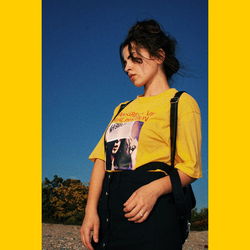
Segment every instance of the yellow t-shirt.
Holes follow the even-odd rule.
[[[163,162],[170,165],[170,99],[174,96],[177,91],[175,88],[171,88],[157,95],[145,97],[139,96],[124,108],[117,117],[113,121],[113,118],[117,113],[122,103],[115,108],[113,116],[110,123],[95,148],[88,158],[93,161],[98,158],[106,161],[106,171],[133,170],[150,162]],[[175,167],[190,176],[196,178],[202,177],[201,164],[201,116],[199,107],[196,101],[188,93],[183,93],[179,100],[178,109],[178,122],[176,148]],[[104,134],[106,142],[106,154],[104,144]]]

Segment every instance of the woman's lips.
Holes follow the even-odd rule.
[[[133,79],[136,75],[137,74],[132,74],[130,75],[129,76],[130,80],[134,80]]]

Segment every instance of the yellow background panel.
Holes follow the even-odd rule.
[[[41,2],[32,0],[26,1],[2,1],[0,8],[1,42],[0,50],[1,58],[0,77],[1,89],[0,93],[1,121],[0,137],[1,143],[0,160],[1,172],[0,191],[1,203],[0,210],[1,222],[0,249],[27,249],[37,250],[41,249]],[[247,77],[249,64],[249,29],[248,25],[249,13],[249,6],[248,1],[224,1],[209,0],[209,7],[209,248],[213,250],[230,249],[248,249],[249,217],[250,206],[248,200],[249,168],[247,159],[249,147],[248,117],[249,113],[249,81]]]
[[[39,250],[41,246],[41,152],[41,2],[36,0],[25,1],[18,1],[1,1],[0,6],[0,32],[1,36],[0,43],[0,82],[1,86],[0,95],[1,118],[0,139],[1,143],[0,158],[1,175],[0,186],[0,248],[5,250],[14,249]]]
[[[250,206],[248,201],[249,179],[249,166],[247,158],[249,154],[249,87],[249,81],[247,77],[249,70],[249,11],[249,1],[218,1],[214,0],[209,2],[209,248],[213,250],[230,249],[249,249],[249,216]]]

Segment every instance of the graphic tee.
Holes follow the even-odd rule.
[[[140,132],[144,122],[138,121],[130,121],[132,122],[113,123],[109,126],[106,132],[106,169],[111,170],[131,170],[135,167],[137,151]]]
[[[111,121],[95,148],[88,158],[93,161],[98,158],[106,162],[106,171],[110,171],[133,170],[150,162],[163,162],[170,165],[170,101],[178,90],[171,88],[157,95],[145,97],[139,96],[124,108],[115,119],[113,119],[117,113],[122,103],[115,108]],[[199,106],[192,96],[184,92],[179,100],[178,109],[178,122],[176,148],[175,167],[179,169],[188,175],[194,178],[199,178],[202,176],[201,165],[201,119]],[[106,143],[104,144],[104,137]]]

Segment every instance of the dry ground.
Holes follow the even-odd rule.
[[[81,243],[79,229],[80,231],[80,226],[65,225],[57,224],[49,224],[43,223],[43,231],[42,240],[43,238],[42,249],[45,250],[54,250],[52,249],[69,250],[73,249],[76,250],[86,250]],[[208,242],[207,238],[208,234],[207,231],[198,232],[192,231],[190,235],[183,248],[183,250],[202,250],[207,248]]]

